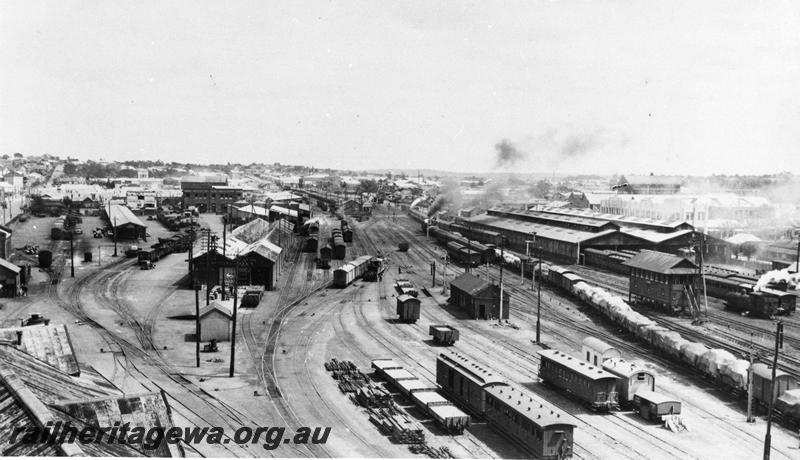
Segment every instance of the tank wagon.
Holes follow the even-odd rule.
[[[397,314],[401,322],[410,323],[414,323],[420,318],[420,300],[409,295],[401,295],[397,297],[396,315]]]
[[[559,409],[555,408],[537,395],[524,389],[509,385],[506,381],[490,370],[475,363],[458,352],[441,353],[437,359],[436,380],[444,392],[463,408],[469,412],[486,419],[490,427],[533,453],[536,458],[557,459],[572,456],[573,432],[576,424],[574,419]]]
[[[368,264],[372,257],[373,256],[362,256],[350,262],[345,264],[334,270],[333,275],[333,286],[339,288],[343,288],[349,285],[358,278],[362,277],[367,270]]]
[[[343,239],[345,243],[351,243],[353,240],[353,232],[350,228],[349,224],[346,220],[342,220],[340,223],[341,232]]]
[[[429,325],[429,333],[433,338],[433,340],[436,344],[449,346],[454,344],[459,338],[459,330],[448,325]]]
[[[539,374],[540,379],[572,395],[589,406],[593,410],[610,410],[619,408],[618,394],[619,378],[603,369],[584,362],[558,350],[539,350],[541,360]]]
[[[461,433],[470,425],[470,417],[455,406],[448,400],[439,394],[435,385],[417,378],[414,374],[406,370],[391,359],[380,359],[372,361],[372,366],[376,373],[402,394],[408,397],[418,406],[430,416],[442,427],[451,433]]]

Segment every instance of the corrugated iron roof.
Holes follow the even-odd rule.
[[[0,337],[14,343],[17,338],[17,332],[21,332],[21,343],[18,347],[23,351],[45,362],[67,374],[78,375],[80,371],[74,352],[66,325],[59,324],[55,325],[40,325],[0,329]]]
[[[114,226],[122,226],[130,224],[141,227],[147,227],[137,216],[136,217],[130,209],[123,205],[113,204],[109,203],[106,207],[106,211],[110,223]]]
[[[491,284],[487,281],[469,273],[465,273],[455,278],[451,283],[451,288],[454,287],[470,295],[474,295],[483,290],[491,286]]]
[[[638,254],[623,262],[623,265],[657,273],[666,274],[691,274],[696,273],[698,266],[686,258],[670,254],[656,251],[646,250],[641,250]]]

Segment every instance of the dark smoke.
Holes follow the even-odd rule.
[[[496,164],[498,167],[515,164],[519,161],[524,159],[526,155],[507,139],[503,139],[495,145],[496,157]]]
[[[443,208],[446,203],[446,199],[445,201],[444,195],[440,195],[434,202],[430,207],[428,213],[428,217],[432,216]]]
[[[583,155],[601,146],[601,142],[597,133],[593,133],[582,136],[578,135],[569,135],[562,143],[557,153],[562,157],[571,158]]]

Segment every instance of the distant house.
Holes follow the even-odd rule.
[[[3,176],[3,181],[10,184],[14,193],[18,193],[22,191],[24,187],[24,177],[21,173],[12,170],[7,173]]]

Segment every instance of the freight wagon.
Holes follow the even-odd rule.
[[[158,243],[152,246],[149,250],[140,250],[138,253],[138,260],[140,263],[144,261],[151,262],[155,262],[161,259],[167,255],[171,253],[170,248],[162,246]]]
[[[401,295],[397,297],[397,305],[396,312],[400,321],[407,323],[414,323],[420,318],[420,300],[409,295]]]
[[[443,345],[453,345],[459,338],[459,330],[448,325],[429,325],[429,335],[433,336],[433,340],[436,344]]]
[[[475,240],[468,239],[458,234],[444,230],[436,226],[431,226],[429,230],[430,236],[434,238],[439,244],[447,247],[449,243],[453,242],[467,248],[464,252],[475,253],[479,255],[478,259],[478,263],[489,263],[494,260],[494,249]]]
[[[408,295],[414,297],[418,297],[418,292],[416,288],[413,283],[412,283],[407,279],[397,279],[395,283],[396,288],[399,293],[403,295]]]
[[[619,409],[618,392],[619,378],[601,368],[597,367],[557,350],[541,350],[537,352],[541,359],[539,374],[540,379],[566,392],[571,394],[594,410],[604,410]]]
[[[318,249],[319,242],[318,239],[318,234],[310,234],[306,240],[304,246],[303,252],[310,253],[315,253]]]
[[[350,262],[345,264],[334,270],[333,275],[333,285],[338,288],[343,288],[351,284],[355,280],[363,276],[367,270],[368,264],[372,257],[373,256],[362,256]]]
[[[343,239],[344,242],[347,243],[352,242],[353,238],[353,231],[351,230],[349,225],[347,221],[343,220],[340,224],[341,232]]]
[[[769,397],[772,391],[776,397],[787,391],[798,389],[798,383],[793,377],[780,369],[776,370],[775,389],[773,391],[772,379],[772,368],[766,364],[760,363],[755,363],[752,367],[753,391],[753,398],[755,402],[763,407],[768,408],[769,404]]]
[[[451,433],[461,433],[470,425],[470,417],[456,407],[449,401],[438,394],[436,385],[419,379],[410,372],[403,368],[391,359],[379,359],[372,362],[372,366],[380,376],[401,393],[409,398],[435,420],[442,427]]]

